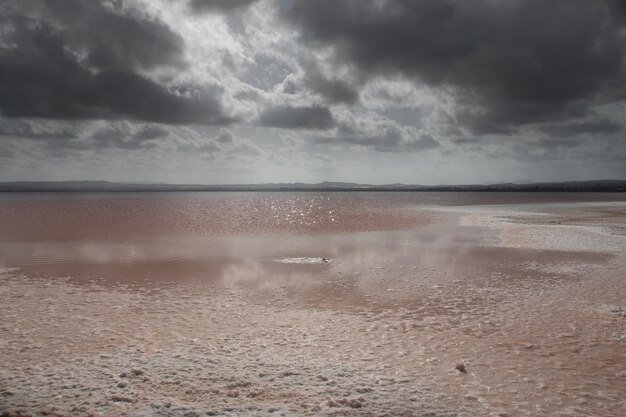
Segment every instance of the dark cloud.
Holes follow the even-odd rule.
[[[60,49],[51,55],[49,50],[36,62],[32,60],[24,61],[18,52],[14,54],[5,54],[0,57],[0,108],[4,116],[13,117],[32,117],[58,119],[133,119],[163,123],[179,124],[184,123],[215,124],[226,123],[230,120],[223,115],[219,102],[211,97],[201,99],[179,95],[142,76],[129,72],[109,71],[93,74],[82,68],[62,54]]]
[[[167,25],[132,8],[122,0],[103,1],[99,0],[65,0],[61,2],[54,0],[9,0],[9,10],[13,10],[13,15],[29,17],[32,23],[41,22],[54,29],[55,36],[59,38],[67,49],[84,56],[84,62],[93,68],[115,70],[133,70],[140,69],[149,70],[157,67],[168,66],[180,67],[185,65],[184,58],[184,40]]]
[[[11,45],[0,50],[0,110],[5,117],[31,117],[55,119],[129,119],[176,124],[188,123],[209,124],[229,123],[231,119],[224,115],[215,91],[168,88],[132,70],[170,65],[179,45],[176,36],[167,34],[166,26],[130,16],[118,16],[97,1],[87,2],[73,0],[54,8],[45,1],[27,1],[23,9],[6,7],[0,19],[8,25],[4,45]],[[116,37],[106,31],[100,35],[96,35],[97,24],[93,31],[82,27],[81,17],[87,20],[103,18],[125,34]],[[56,25],[46,20],[48,16],[63,16]],[[80,42],[73,39],[83,32],[85,38]],[[152,36],[155,43],[151,48],[147,46]],[[162,49],[163,57],[157,52]]]
[[[335,125],[335,121],[329,109],[325,107],[300,107],[278,106],[267,109],[260,115],[260,122],[262,126],[271,127],[302,129],[330,129]]]
[[[354,87],[344,80],[338,79],[330,79],[325,76],[315,64],[311,62],[305,65],[306,74],[304,78],[305,85],[313,92],[322,96],[330,103],[338,103],[355,104],[359,98],[359,93]]]
[[[622,65],[626,45],[622,33],[624,28],[623,3],[616,0],[578,0],[560,1],[530,0],[481,0],[469,2],[450,0],[384,0],[373,2],[363,2],[359,0],[319,0],[293,2],[292,6],[283,8],[282,15],[299,28],[305,40],[312,46],[332,48],[337,63],[353,65],[361,74],[378,75],[401,75],[432,86],[449,88],[484,111],[474,112],[475,116],[493,120],[496,124],[513,126],[554,117],[569,116],[570,105],[593,99],[625,83]],[[483,126],[482,129],[497,131],[500,127]]]
[[[258,0],[191,0],[189,4],[193,11],[200,12],[204,12],[217,11],[222,12],[229,11],[250,6],[250,5]]]
[[[354,104],[358,101],[359,93],[348,84],[341,80],[331,80],[321,77],[316,77],[314,78],[307,78],[307,85],[312,91],[321,95],[328,101],[331,103],[339,103]]]
[[[219,102],[212,97],[207,96],[196,98],[170,91],[147,79],[132,73],[116,72],[104,72],[95,77],[91,86],[94,98],[112,109],[118,114],[142,120],[164,123],[179,124],[191,123],[208,124],[222,124],[231,122],[233,120],[224,116]]]

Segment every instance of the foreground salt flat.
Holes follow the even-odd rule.
[[[623,416],[626,412],[626,319],[620,313],[626,299],[626,241],[623,233],[626,205],[619,203],[589,206],[584,204],[416,209],[419,217],[430,221],[404,230],[222,240],[210,247],[209,260],[192,258],[194,266],[187,279],[152,282],[92,280],[75,263],[94,251],[68,243],[60,249],[77,251],[66,264],[46,266],[45,271],[69,270],[68,277],[43,278],[41,266],[2,270],[0,318],[0,409],[8,414],[134,416],[252,415],[527,416]],[[175,258],[162,262],[143,262],[141,269],[99,263],[115,274],[177,270],[191,261]],[[329,262],[279,262],[284,259],[318,259],[328,257]],[[101,259],[108,243],[90,243]],[[198,270],[214,275],[211,279],[198,279]],[[463,362],[469,373],[461,374],[454,367]]]

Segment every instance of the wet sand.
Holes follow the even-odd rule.
[[[123,196],[76,198],[57,197],[37,200],[4,198],[0,203],[0,264],[0,410],[8,415],[187,416],[204,415],[257,416],[622,416],[626,414],[626,315],[626,237],[626,196],[613,196],[614,202],[597,202],[603,197],[583,195],[551,202],[545,195],[529,197],[530,205],[483,195],[484,205],[477,204],[475,195],[465,198],[367,195],[259,195],[210,199],[194,196],[183,206],[170,198]],[[454,369],[462,362],[467,374]]]

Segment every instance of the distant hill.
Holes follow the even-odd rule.
[[[431,186],[398,184],[378,185],[338,182],[324,182],[316,184],[298,183],[240,184],[216,185],[188,184],[154,184],[124,183],[101,181],[74,181],[52,182],[41,181],[11,182],[0,182],[0,192],[90,192],[137,192],[160,191],[449,191],[468,191],[547,192],[626,192],[626,180],[594,180],[586,181],[531,183],[507,183],[480,185],[475,184],[461,185],[445,185]]]

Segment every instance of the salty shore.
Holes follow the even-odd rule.
[[[17,256],[0,271],[0,406],[1,415],[129,416],[616,416],[626,415],[626,281],[626,202],[606,202],[415,208],[390,221],[395,227],[343,230],[344,222],[357,220],[339,215],[321,233],[223,237],[187,242],[192,248],[209,248],[185,257],[185,243],[141,246],[143,262],[109,261],[114,255],[138,248],[126,242],[63,243],[64,260],[29,264],[23,259],[59,249],[53,242],[41,243],[31,252],[33,241],[3,248]],[[119,276],[118,280],[93,276],[94,267],[105,276]],[[171,278],[179,270],[187,279]],[[174,255],[162,256],[163,247]],[[466,373],[455,368],[463,363]]]

